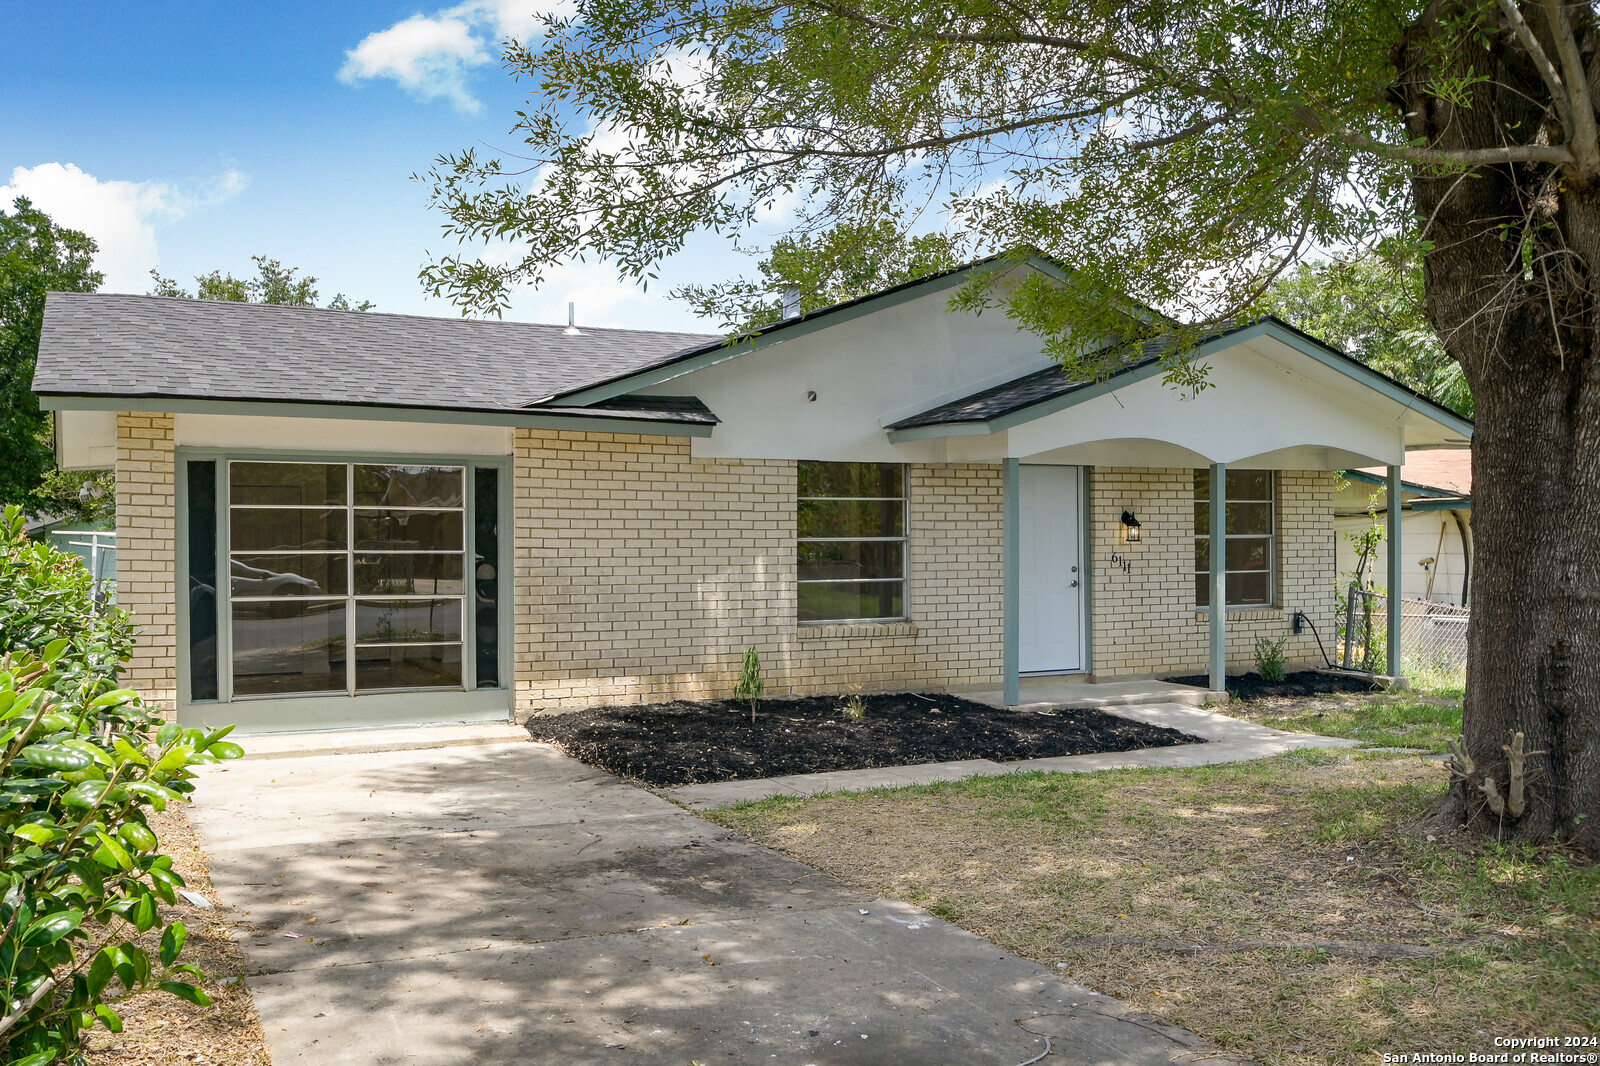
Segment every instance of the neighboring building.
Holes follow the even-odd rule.
[[[1204,672],[1213,641],[1234,670],[1249,668],[1257,638],[1286,636],[1292,663],[1321,663],[1312,632],[1292,633],[1299,611],[1329,637],[1335,606],[1334,473],[1470,440],[1470,423],[1274,319],[1226,330],[1197,348],[1213,386],[1190,398],[1163,384],[1162,346],[1148,345],[1107,381],[1071,381],[1006,315],[952,312],[949,294],[977,269],[1061,270],[1038,258],[1020,268],[989,261],[803,316],[738,339],[111,295],[51,294],[34,388],[58,417],[63,465],[116,469],[120,599],[143,627],[129,682],[176,708],[178,720],[277,729],[493,718],[596,703],[728,695],[747,646],[759,648],[771,694],[1016,685],[1020,674],[1080,673],[1106,680]],[[1209,553],[1210,464],[1225,464],[1227,551]],[[1208,610],[1215,558],[1228,610]]]
[[[1471,452],[1467,449],[1412,452],[1407,458],[1402,489],[1403,550],[1402,591],[1404,598],[1469,607],[1473,552],[1471,526],[1472,502]],[[1385,473],[1381,467],[1346,471],[1347,482],[1335,496],[1335,528],[1338,532],[1337,567],[1341,584],[1348,583],[1357,568],[1359,554],[1350,537],[1372,527],[1374,514],[1379,525],[1384,524],[1388,507]],[[1388,588],[1387,553],[1381,543],[1362,569],[1363,583]]]

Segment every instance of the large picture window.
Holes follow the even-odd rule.
[[[898,464],[798,462],[798,621],[810,623],[871,620],[896,620],[906,618],[906,500],[904,467]]]
[[[228,464],[229,515],[228,540],[233,695],[240,696],[341,694],[462,687],[467,589],[466,470],[465,466],[233,461]]]
[[[1237,470],[1226,470],[1225,532],[1226,604],[1230,607],[1270,606],[1274,601],[1275,480],[1271,471]],[[1196,605],[1203,608],[1210,606],[1210,470],[1194,471],[1195,590]]]

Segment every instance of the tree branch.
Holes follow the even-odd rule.
[[[1555,108],[1564,126],[1569,130],[1573,130],[1573,101],[1562,78],[1520,11],[1515,0],[1496,0],[1499,6],[1533,61],[1550,91]]]
[[[1332,138],[1340,143],[1402,162],[1446,167],[1459,166],[1479,166],[1518,162],[1544,163],[1567,166],[1575,165],[1577,161],[1572,151],[1565,145],[1523,145],[1478,149],[1446,150],[1407,145],[1396,145],[1376,139],[1360,131],[1345,128],[1333,131]]]
[[[1558,53],[1570,87],[1570,135],[1578,162],[1590,176],[1600,176],[1600,133],[1597,129],[1594,106],[1589,89],[1587,73],[1562,0],[1551,3],[1547,1],[1543,4],[1550,13]]]

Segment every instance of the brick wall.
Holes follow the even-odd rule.
[[[808,627],[795,623],[795,464],[791,461],[695,460],[685,439],[518,429],[515,442],[516,610],[516,680],[518,713],[616,701],[728,696],[747,646],[759,648],[770,695],[998,683],[1000,665],[1000,467],[913,465],[909,471],[912,622],[888,624]]]
[[[1156,677],[1206,672],[1209,653],[1209,613],[1194,609],[1193,478],[1192,470],[1095,468],[1091,483],[1093,553],[1093,669],[1097,678]],[[1303,610],[1320,631],[1331,656],[1335,599],[1335,539],[1332,516],[1333,480],[1332,473],[1287,471],[1276,474],[1276,607],[1227,612],[1229,670],[1253,668],[1256,639],[1288,637],[1286,652],[1292,668],[1323,664],[1311,630],[1298,637],[1290,633],[1293,612]],[[1142,543],[1131,545],[1121,543],[1120,515],[1124,509],[1134,511],[1142,523]]]
[[[170,414],[119,413],[117,419],[116,502],[117,534],[117,598],[120,605],[130,611],[139,634],[134,653],[123,674],[123,682],[162,707],[170,718],[175,714],[176,699],[175,470],[173,418]]]

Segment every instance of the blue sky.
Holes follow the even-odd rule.
[[[438,155],[481,143],[499,148],[524,96],[500,67],[497,41],[557,0],[474,0],[438,7],[378,2],[63,3],[58,0],[9,0],[0,58],[0,201],[26,193],[43,209],[100,240],[108,291],[144,292],[150,266],[185,283],[214,268],[250,275],[252,254],[266,254],[318,277],[324,300],[336,292],[377,302],[380,311],[451,315],[451,305],[425,296],[415,278],[428,253],[455,248],[440,236],[440,217],[425,207],[425,187],[408,179]],[[646,294],[596,264],[564,268],[536,292],[520,292],[507,318],[562,321],[568,299],[577,302],[580,324],[713,330],[665,295],[676,281],[715,279],[751,269],[751,261],[709,238],[671,263]]]

